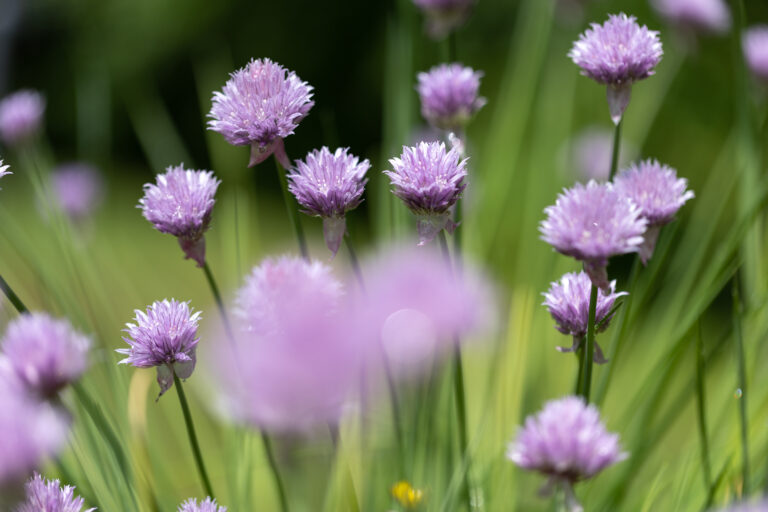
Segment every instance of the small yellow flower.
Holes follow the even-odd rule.
[[[415,488],[407,481],[400,481],[392,486],[391,491],[392,496],[406,509],[409,510],[417,508],[422,502],[424,494],[422,490]]]

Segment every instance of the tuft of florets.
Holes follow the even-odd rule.
[[[26,501],[17,508],[15,512],[81,512],[84,505],[84,498],[74,495],[75,487],[66,485],[62,487],[58,479],[54,480],[45,480],[40,474],[35,473],[33,477],[27,482],[25,487],[26,495]],[[83,512],[90,512],[96,510],[94,507]]]
[[[457,63],[445,64],[434,67],[427,72],[419,73],[417,89],[421,103],[421,112],[424,118],[432,125],[438,128],[449,131],[457,131],[463,128],[472,116],[486,104],[486,99],[478,96],[479,87],[483,73]]]
[[[2,177],[13,173],[7,170],[11,167],[8,165],[4,165],[4,163],[2,159],[0,159],[0,177]]]
[[[689,27],[706,32],[721,33],[728,31],[731,25],[731,16],[727,4],[722,0],[653,0],[652,5],[660,14],[672,23],[684,27]]]
[[[226,512],[227,508],[217,504],[215,499],[208,497],[198,504],[197,500],[194,498],[190,498],[180,505],[177,512]]]
[[[121,338],[131,347],[127,349],[117,349],[116,352],[129,356],[118,362],[122,364],[130,364],[139,368],[157,367],[157,379],[161,389],[160,396],[173,385],[174,373],[181,379],[190,378],[196,363],[196,348],[199,341],[197,333],[201,312],[193,312],[188,302],[179,302],[174,299],[166,300],[156,301],[144,311],[135,310],[134,323],[127,323],[124,332],[128,335]]]
[[[250,145],[252,149],[250,166],[260,163],[276,150],[282,151],[282,139],[292,134],[300,122],[314,105],[312,98],[312,87],[298,77],[296,73],[267,58],[252,60],[244,67],[232,73],[221,92],[215,92],[212,99],[213,104],[209,115],[211,119],[208,123],[209,129],[222,134],[228,143],[237,146]]]
[[[25,142],[35,136],[40,130],[45,109],[45,100],[41,94],[33,90],[20,90],[4,98],[0,103],[0,137],[7,145],[12,146]]]
[[[762,80],[768,82],[768,25],[757,25],[750,28],[744,32],[742,42],[743,49],[746,62],[753,74]]]
[[[441,39],[464,24],[471,12],[475,0],[413,0],[414,4],[423,11],[426,17],[425,24],[426,30],[434,39]]]

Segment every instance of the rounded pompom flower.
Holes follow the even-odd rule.
[[[420,143],[415,147],[403,147],[402,156],[388,160],[393,170],[383,171],[390,179],[394,192],[417,217],[420,245],[429,243],[443,228],[452,233],[456,226],[451,219],[451,208],[459,199],[466,186],[464,180],[467,175],[466,163],[468,159],[461,159],[458,147],[454,147],[447,151],[444,142]]]
[[[194,498],[190,498],[180,505],[177,512],[226,512],[227,508],[217,504],[215,499],[208,497],[198,504],[197,500]]]
[[[751,27],[745,31],[742,37],[742,43],[745,59],[748,66],[754,75],[763,80],[768,82],[768,25],[759,25]]]
[[[556,323],[556,329],[564,334],[573,336],[573,345],[569,348],[557,347],[562,352],[570,352],[578,350],[583,339],[587,334],[591,280],[585,272],[565,273],[559,281],[551,283],[549,290],[543,294],[545,298],[545,305]],[[611,311],[617,298],[626,295],[627,292],[615,293],[616,282],[611,280],[609,294],[599,290],[596,308],[596,318],[597,332],[601,332],[607,328],[613,315]],[[604,357],[599,345],[595,344],[594,361],[602,364],[607,361]]]
[[[604,469],[626,458],[627,454],[621,451],[618,435],[608,432],[600,418],[598,410],[592,405],[586,405],[580,397],[570,396],[548,402],[540,412],[534,416],[529,416],[515,438],[508,446],[507,458],[523,469],[540,472],[550,478],[544,489],[549,490],[555,485],[563,485],[570,500],[575,501],[571,486],[577,482],[592,477]]]
[[[196,348],[199,341],[197,330],[201,312],[193,312],[188,302],[179,302],[174,299],[156,301],[144,311],[135,310],[135,323],[127,323],[123,340],[131,347],[127,349],[117,349],[116,352],[129,356],[118,362],[122,364],[130,364],[139,368],[157,367],[157,381],[161,388],[160,395],[164,394],[174,383],[174,373],[181,379],[188,379],[193,372],[196,362]]]
[[[45,313],[32,313],[19,316],[10,323],[2,340],[1,347],[12,369],[29,392],[40,397],[51,397],[68,384],[78,379],[87,367],[87,354],[91,343],[89,338],[73,329],[68,320],[56,319]]]
[[[440,39],[448,35],[449,33],[463,25],[469,16],[476,0],[413,0],[413,2],[419,9],[423,11],[426,17],[425,24],[426,30],[434,39]]]
[[[689,200],[694,197],[694,193],[686,188],[688,183],[685,178],[678,178],[675,170],[654,160],[649,159],[632,165],[615,176],[614,183],[616,191],[633,201],[640,211],[640,215],[648,221],[648,228],[644,236],[644,240],[638,251],[642,261],[646,263],[653,254],[660,227],[672,221],[678,210]]]
[[[40,474],[36,473],[25,485],[26,497],[26,501],[17,508],[15,512],[81,512],[84,505],[84,498],[74,495],[75,487],[66,485],[61,487],[59,480],[44,480]],[[94,507],[83,512],[90,512],[96,510]]]
[[[635,17],[622,13],[618,15],[609,15],[609,19],[602,25],[594,23],[575,42],[568,55],[582,70],[582,74],[591,78],[597,82],[607,86],[607,96],[612,120],[618,124],[629,102],[632,84],[654,74],[654,69],[660,61],[663,53],[657,31],[650,30],[645,26],[639,26]]]
[[[102,177],[98,170],[90,165],[82,163],[71,163],[57,167],[51,175],[52,185],[52,191],[55,199],[62,211],[74,220],[81,220],[87,218],[100,202],[102,198],[104,185]]]
[[[294,132],[299,123],[308,113],[315,103],[311,100],[313,87],[303,81],[294,73],[268,58],[252,60],[244,67],[231,74],[222,91],[214,93],[212,100],[213,104],[210,113],[209,129],[222,134],[228,143],[236,146],[251,145],[251,155],[249,166],[253,166],[263,161],[274,152],[284,167],[290,167],[290,163],[285,155],[283,147],[283,139]]]
[[[370,162],[366,159],[362,161],[357,157],[349,153],[347,148],[339,148],[333,153],[326,147],[308,153],[304,161],[297,161],[287,177],[289,182],[288,188],[308,215],[323,217],[324,238],[327,246],[335,257],[346,231],[345,213],[360,205],[367,180],[364,176],[370,167]]]
[[[0,137],[7,145],[12,146],[22,143],[33,137],[39,132],[42,122],[45,109],[45,100],[41,94],[32,90],[20,90],[4,98],[0,103]]]
[[[555,204],[544,209],[547,218],[540,223],[541,238],[552,246],[559,252],[583,262],[585,270],[594,284],[606,293],[611,293],[606,270],[609,257],[639,251],[647,225],[647,220],[642,216],[639,208],[627,197],[617,192],[611,183],[599,184],[591,180],[586,186],[579,183],[559,195]]]
[[[728,31],[731,25],[731,16],[727,4],[722,0],[653,0],[652,5],[659,13],[669,21],[677,25],[707,32],[720,33]]]
[[[421,112],[424,118],[432,125],[438,128],[449,131],[457,131],[463,128],[473,115],[486,104],[486,99],[478,96],[480,80],[484,74],[457,63],[445,64],[434,67],[427,72],[419,73],[417,89],[421,103]]]
[[[144,196],[140,199],[138,207],[142,209],[143,215],[158,231],[176,236],[186,258],[195,260],[200,268],[205,265],[205,244],[204,235],[210,224],[217,189],[221,182],[215,178],[213,172],[200,170],[187,170],[182,165],[168,167],[165,173],[156,176],[156,184],[148,183],[144,185]]]

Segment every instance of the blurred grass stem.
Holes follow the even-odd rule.
[[[712,487],[710,453],[709,451],[708,432],[706,418],[705,360],[701,330],[701,320],[699,320],[696,341],[696,383],[697,405],[698,420],[701,448],[701,452],[705,490],[709,493],[709,489]],[[708,500],[705,506],[707,508],[711,507],[711,502]]]
[[[212,488],[203,460],[191,414],[189,408],[185,393],[182,386],[182,383],[174,370],[174,383],[182,410],[190,443],[193,454],[198,471],[200,477],[205,491],[210,498],[215,498]]]
[[[309,255],[305,237],[302,226],[299,219],[297,209],[294,205],[293,199],[288,187],[286,171],[275,156],[274,159],[284,201],[289,219],[293,226],[301,255],[305,260],[309,260]]]
[[[207,261],[206,261],[203,267],[202,267],[218,308],[228,337],[233,344],[234,342],[234,336],[224,304],[217,284]]]
[[[746,368],[741,321],[742,308],[737,274],[734,278],[732,286],[733,330],[737,361],[737,394],[740,428],[742,467],[742,496],[748,496],[750,489],[749,482],[750,478],[748,432],[747,401],[748,392],[747,387]]]
[[[282,512],[288,512],[289,508],[284,485],[274,452],[271,440],[268,434],[263,430],[260,431],[264,449],[275,483]]]

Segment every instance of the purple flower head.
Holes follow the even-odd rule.
[[[8,170],[10,166],[8,165],[4,165],[4,163],[2,159],[0,159],[0,177],[2,177],[13,173],[9,171]]]
[[[558,197],[555,205],[545,208],[546,219],[540,223],[541,238],[561,253],[572,257],[584,263],[584,268],[594,284],[607,294],[611,293],[606,270],[608,259],[613,256],[633,252],[638,253],[648,221],[642,216],[640,210],[630,199],[616,191],[611,183],[601,184],[591,181],[586,186],[578,183],[569,189],[565,189]]]
[[[457,131],[463,128],[473,115],[486,104],[486,99],[477,95],[483,73],[475,71],[471,68],[455,63],[453,64],[444,64],[434,67],[428,72],[419,73],[417,89],[421,103],[421,112],[424,118],[432,125],[438,128],[449,131]]]
[[[33,313],[19,316],[9,324],[1,343],[2,350],[16,375],[30,393],[42,397],[51,397],[68,384],[78,379],[87,367],[87,355],[90,344],[90,339],[72,328],[67,320],[54,318],[46,313]]]
[[[156,176],[156,184],[148,183],[144,185],[144,197],[140,199],[139,204],[145,218],[152,223],[158,231],[176,236],[187,259],[194,259],[201,268],[205,263],[205,245],[204,234],[209,226],[215,201],[214,197],[217,189],[221,182],[215,178],[211,171],[187,170],[182,165],[168,167],[165,173]]]
[[[161,388],[160,395],[164,394],[174,383],[174,373],[181,379],[189,379],[196,365],[196,348],[199,341],[197,330],[201,312],[193,312],[188,302],[179,302],[174,299],[166,300],[156,301],[144,311],[135,310],[135,323],[127,323],[123,340],[131,346],[127,349],[117,349],[116,352],[129,356],[118,363],[132,365],[139,368],[157,367],[157,381]]]
[[[312,87],[298,77],[295,73],[268,59],[264,58],[250,61],[245,67],[234,72],[221,92],[214,92],[208,125],[210,129],[223,135],[227,142],[236,146],[251,145],[251,157],[249,166],[254,166],[264,160],[274,152],[285,168],[291,166],[284,154],[282,139],[292,134],[300,122],[314,105],[312,98]]]
[[[731,25],[731,16],[727,4],[722,0],[653,0],[652,5],[660,14],[672,23],[684,27],[688,27],[706,32],[719,33],[727,32]]]
[[[195,498],[190,498],[179,506],[178,512],[226,512],[227,508],[217,504],[215,499],[208,497],[199,504]]]
[[[547,307],[556,324],[556,329],[564,334],[573,336],[573,346],[569,348],[557,347],[562,352],[571,352],[578,349],[587,332],[591,281],[588,275],[582,271],[578,273],[567,273],[557,282],[551,283],[549,290],[543,294],[546,301],[542,304]],[[610,293],[606,293],[599,289],[596,310],[596,324],[598,328],[597,332],[601,332],[607,328],[613,315],[611,311],[616,299],[627,294],[626,292],[615,293],[615,281],[610,281]],[[595,350],[595,362],[602,363],[606,362],[600,348],[596,343]]]
[[[74,220],[81,220],[87,218],[102,199],[104,185],[102,177],[98,170],[88,164],[80,163],[72,163],[57,167],[51,175],[54,196],[61,210]]]
[[[462,25],[470,15],[475,0],[413,0],[414,4],[423,11],[426,17],[425,24],[426,30],[434,39],[441,39]]]
[[[607,94],[612,120],[618,124],[629,102],[632,83],[654,75],[654,69],[660,61],[663,53],[662,46],[658,36],[658,32],[649,30],[646,26],[639,26],[635,17],[622,13],[618,15],[609,15],[609,19],[602,25],[594,23],[579,38],[574,44],[568,55],[582,70],[582,74],[591,78],[601,84],[607,85]]]
[[[84,505],[84,498],[75,495],[73,486],[61,486],[59,480],[44,480],[40,474],[35,473],[33,477],[28,481],[25,487],[26,493],[26,501],[17,508],[15,512],[81,512]],[[90,512],[97,509],[91,508],[84,512]]]
[[[346,148],[339,148],[332,154],[327,146],[309,153],[304,161],[296,161],[295,166],[288,174],[289,189],[304,209],[305,214],[322,217],[326,244],[335,257],[346,231],[345,213],[359,206],[367,179],[364,177],[370,166],[369,160],[359,161],[358,157],[350,154]]]
[[[644,236],[644,241],[640,248],[639,253],[643,263],[647,263],[653,253],[658,236],[660,227],[672,221],[678,210],[689,200],[694,197],[694,193],[687,189],[687,180],[683,178],[678,178],[675,170],[654,160],[649,159],[632,165],[620,173],[614,180],[615,188],[618,193],[632,200],[640,211],[640,215],[648,221],[648,229]]]
[[[0,137],[7,145],[12,146],[22,143],[33,137],[39,132],[45,109],[45,101],[41,94],[32,90],[20,90],[4,98],[0,103]]]
[[[762,80],[768,82],[768,25],[757,25],[750,28],[744,32],[742,42],[746,62],[753,74]]]
[[[567,492],[571,492],[571,486],[581,480],[591,478],[605,468],[626,458],[627,454],[622,452],[617,434],[609,433],[600,419],[599,411],[593,405],[586,405],[580,397],[570,396],[546,403],[542,411],[534,416],[529,416],[515,438],[508,446],[507,458],[523,469],[539,472],[549,477],[549,487],[553,484],[563,485]]]
[[[409,209],[417,216],[420,245],[429,243],[443,228],[452,233],[456,226],[451,219],[450,208],[457,202],[466,186],[464,180],[467,175],[466,163],[468,159],[460,159],[460,148],[454,147],[447,152],[444,142],[425,143],[421,142],[415,147],[403,147],[403,152],[399,158],[389,159],[393,171],[383,171],[390,179],[394,188],[393,193],[404,202]]]

